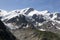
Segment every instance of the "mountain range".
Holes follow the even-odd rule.
[[[0,36],[0,37],[2,37],[2,40],[4,38],[4,40],[6,39],[7,40],[9,39],[7,38],[8,36],[6,36],[6,35],[9,35],[9,38],[13,40],[16,40],[17,37],[17,40],[59,40],[60,39],[60,13],[59,12],[54,12],[54,13],[50,12],[49,11],[45,10],[44,11],[39,11],[34,9],[34,8],[25,8],[26,9],[14,10],[9,12],[8,11],[2,10],[0,9],[0,19],[2,22],[0,22],[1,23],[3,22],[4,24],[3,25],[1,24],[0,25],[2,25],[1,28],[2,29],[2,33],[0,32],[1,35],[2,33],[5,35]],[[6,29],[2,29],[3,28],[5,27]],[[12,35],[12,38],[10,38],[11,36],[10,35]],[[5,34],[6,33],[6,34]],[[6,37],[6,38],[5,38]]]
[[[8,29],[13,30],[21,28],[28,28],[29,27],[35,28],[42,31],[50,31],[55,33],[56,32],[60,32],[60,13],[58,12],[52,13],[46,10],[42,11],[38,11],[33,8],[24,8],[26,9],[15,10],[8,12],[4,10],[0,10],[0,18],[2,22],[6,25]],[[32,27],[32,26],[33,26],[34,27]]]

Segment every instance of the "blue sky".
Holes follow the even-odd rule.
[[[29,7],[31,7],[37,10],[49,10],[51,12],[60,12],[60,0],[0,0],[0,9],[9,10],[21,9]]]

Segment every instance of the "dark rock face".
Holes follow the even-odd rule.
[[[52,18],[53,16],[53,14],[48,15]]]
[[[54,20],[60,21],[60,13],[56,13],[55,15],[57,16]]]
[[[29,10],[24,14],[27,14],[31,12],[31,11],[35,11],[34,10],[33,8],[29,8]]]
[[[6,23],[16,23],[16,25],[21,25],[23,22],[23,24],[27,24],[27,20],[26,22],[25,17],[24,15],[19,15],[21,16],[16,16],[16,17],[9,19],[11,20],[6,21]]]
[[[20,11],[15,11],[16,13],[20,13]]]
[[[6,29],[6,27],[2,22],[1,20],[0,22],[0,40],[16,40],[16,38],[11,34],[9,30]]]
[[[60,21],[60,18],[58,17],[53,20],[55,20]]]
[[[60,13],[55,14],[59,17],[60,17]]]
[[[31,17],[34,19],[36,19],[34,20],[40,23],[45,22],[43,21],[47,21],[43,18],[43,15],[37,15],[35,14]]]

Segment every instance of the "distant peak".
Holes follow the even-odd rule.
[[[30,8],[26,8],[24,9],[30,10],[34,10],[34,8],[28,7]]]
[[[41,12],[49,13],[49,11],[47,10],[45,10]]]
[[[33,9],[35,8],[29,7],[26,9]]]
[[[1,9],[0,8],[0,12],[6,11]]]

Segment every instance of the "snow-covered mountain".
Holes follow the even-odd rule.
[[[47,10],[44,10],[44,11],[38,11],[32,8],[25,8],[25,9],[20,9],[20,10],[13,10],[13,11],[8,12],[3,10],[0,10],[0,16],[1,18],[0,18],[3,21],[6,26],[8,26],[9,29],[28,28],[28,27],[31,27],[34,26],[36,29],[42,30],[42,31],[47,31],[48,30],[48,31],[52,31],[52,32],[57,30],[60,30],[60,13],[55,12],[55,13],[51,13],[48,11]],[[52,31],[52,30],[54,30]]]

